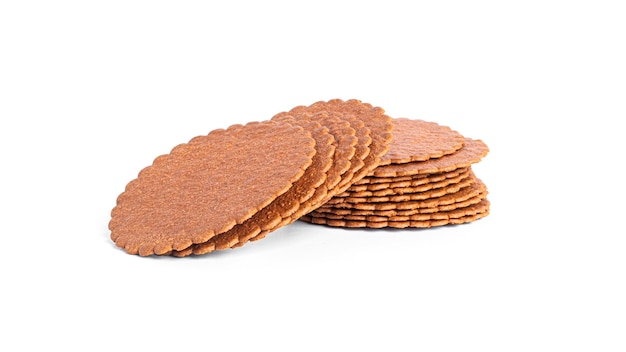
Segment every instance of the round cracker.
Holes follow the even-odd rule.
[[[408,176],[420,174],[428,174],[445,172],[464,167],[468,167],[479,161],[488,154],[489,150],[486,144],[480,140],[474,140],[466,137],[463,146],[463,147],[451,154],[435,159],[431,159],[421,162],[413,162],[401,164],[392,164],[376,168],[370,175],[378,177],[385,177]]]
[[[434,182],[440,182],[449,179],[458,177],[469,172],[470,168],[460,168],[453,171],[433,174],[423,174],[412,176],[400,177],[398,181],[391,180],[385,183],[373,183],[367,184],[353,185],[346,191],[349,192],[378,191],[390,188],[396,188],[415,187]]]
[[[195,137],[187,143],[176,146],[170,153],[156,158],[152,164],[141,171],[136,179],[129,183],[112,210],[109,225],[112,239],[118,247],[124,248],[129,254],[149,255],[166,253],[187,248],[194,243],[202,243],[244,221],[285,192],[303,175],[315,154],[315,142],[310,133],[302,128],[283,123],[268,121],[232,126],[225,130],[215,130],[204,136]]]
[[[443,206],[465,201],[482,193],[487,192],[486,186],[480,179],[476,178],[475,183],[461,189],[457,192],[427,199],[411,201],[390,202],[368,203],[340,203],[332,205],[328,204],[316,210],[321,211],[329,208],[336,209],[374,210],[378,211],[391,210],[409,210],[431,208]]]
[[[404,118],[393,118],[392,122],[394,126],[393,133],[393,139],[390,145],[390,149],[381,159],[381,165],[398,164],[420,161],[424,161],[453,153],[461,148],[464,142],[464,137],[459,133],[446,126],[440,125],[434,122]]]
[[[406,216],[410,215],[431,213],[454,210],[460,208],[469,206],[478,203],[487,197],[488,192],[484,191],[479,193],[475,196],[469,198],[465,200],[456,201],[450,204],[431,207],[417,207],[413,209],[409,209],[401,210],[397,209],[381,210],[365,210],[345,208],[321,207],[310,213],[313,217],[314,213],[332,214],[327,218],[336,218],[335,216],[355,215],[360,216],[382,216],[386,217],[399,216]]]
[[[359,143],[361,138],[356,135],[357,131],[351,125],[344,117],[341,113],[322,111],[314,112],[300,110],[288,113],[281,113],[274,116],[271,120],[284,121],[295,123],[313,121],[317,122],[328,128],[335,139],[336,152],[331,169],[329,170],[327,182],[324,186],[326,187],[326,194],[320,202],[321,203],[337,194],[340,190],[339,185],[345,177],[351,177],[352,170],[356,166],[363,163]]]
[[[363,160],[364,164],[362,168],[356,171],[350,181],[345,183],[343,189],[339,189],[337,193],[341,193],[352,184],[359,181],[373,170],[380,165],[382,156],[388,152],[392,137],[393,125],[392,120],[389,116],[385,115],[383,109],[379,107],[374,107],[370,104],[354,99],[345,101],[340,99],[335,99],[327,101],[320,101],[308,106],[296,106],[287,113],[292,114],[297,114],[305,112],[309,113],[326,111],[340,113],[348,117],[353,116],[362,121],[370,132],[371,141],[368,154]]]
[[[220,250],[242,246],[251,238],[257,235],[263,230],[274,229],[286,218],[298,211],[304,203],[314,198],[321,198],[325,193],[325,187],[321,187],[327,179],[327,171],[331,168],[333,157],[335,153],[334,138],[326,127],[321,126],[318,122],[301,120],[297,125],[310,132],[315,141],[316,154],[313,156],[312,163],[305,171],[302,177],[297,180],[288,191],[278,197],[268,205],[240,224],[236,224],[233,228],[202,243],[196,244],[183,251],[175,251],[171,254],[181,257],[192,254],[199,255],[209,253],[215,250]],[[296,125],[296,121],[283,121],[292,123]]]
[[[356,197],[358,196],[335,197],[325,204],[334,205],[345,203],[370,203],[393,202],[400,202],[422,200],[440,197],[449,194],[457,193],[462,188],[470,186],[476,182],[476,178],[471,171],[469,176],[457,183],[451,184],[440,188],[436,188],[421,192],[398,194],[394,194],[386,196],[376,196]]]
[[[441,174],[436,174],[437,176],[433,177],[431,182],[425,182],[414,186],[410,185],[410,181],[408,186],[404,186],[405,182],[393,185],[390,183],[388,188],[377,190],[353,191],[349,190],[335,197],[381,197],[425,192],[433,189],[442,188],[446,186],[459,183],[470,176],[471,172],[469,170],[464,173],[462,173],[455,177],[446,177]],[[429,180],[427,177],[425,180]]]
[[[327,173],[327,180],[316,189],[314,196],[300,204],[297,210],[289,216],[283,217],[275,226],[262,229],[253,235],[241,235],[238,244],[234,244],[233,247],[240,247],[246,241],[256,241],[262,239],[269,233],[279,228],[287,225],[295,221],[300,217],[324,204],[328,200],[332,198],[340,189],[339,184],[354,167],[363,164],[362,160],[363,155],[358,146],[363,137],[369,138],[369,129],[364,135],[362,130],[355,130],[351,124],[344,118],[343,114],[332,112],[321,111],[316,113],[304,112],[284,113],[276,115],[273,119],[297,124],[320,123],[329,129],[334,138],[335,151],[332,164]],[[359,129],[359,124],[353,125]]]
[[[466,216],[474,215],[485,211],[489,204],[486,198],[474,204],[450,210],[425,213],[418,213],[407,215],[356,215],[350,214],[344,215],[340,215],[329,213],[325,213],[313,212],[309,214],[311,217],[338,220],[360,221],[375,222],[386,222],[391,221],[395,222],[416,221],[438,220],[447,219],[454,219]]]
[[[306,222],[334,227],[351,228],[428,228],[438,226],[461,224],[472,222],[487,216],[489,213],[489,202],[485,200],[486,205],[482,211],[471,215],[462,216],[457,218],[443,217],[440,219],[401,221],[378,221],[374,222],[366,221],[357,221],[317,218],[307,215],[301,218],[302,221]]]

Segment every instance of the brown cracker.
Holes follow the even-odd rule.
[[[277,228],[284,218],[289,217],[301,208],[301,204],[310,200],[315,196],[319,199],[325,194],[325,188],[321,187],[327,178],[327,172],[332,165],[332,158],[335,152],[334,139],[326,127],[322,127],[318,122],[310,121],[300,121],[296,124],[310,132],[316,143],[315,147],[316,151],[311,166],[307,168],[303,176],[295,182],[289,190],[277,198],[267,206],[242,223],[236,225],[228,231],[212,238],[206,242],[192,245],[191,251],[187,250],[171,253],[176,256],[183,256],[191,254],[199,255],[208,253],[217,250],[221,250],[244,245],[250,239],[264,230]],[[296,121],[284,121],[291,123],[295,125]]]
[[[365,221],[340,220],[334,219],[316,218],[309,215],[304,216],[300,219],[305,222],[335,227],[352,228],[427,228],[452,224],[460,224],[472,222],[489,215],[489,202],[485,200],[486,205],[482,212],[471,215],[462,216],[457,218],[446,218],[426,220],[396,221],[379,221],[375,222]]]
[[[317,102],[308,106],[296,106],[287,113],[294,114],[305,112],[307,113],[324,111],[341,113],[346,116],[353,116],[362,121],[370,131],[371,142],[369,146],[369,152],[364,159],[364,165],[360,170],[356,171],[350,182],[344,185],[343,189],[339,189],[337,193],[341,193],[353,183],[364,177],[380,165],[382,156],[389,150],[389,146],[393,137],[392,133],[393,129],[392,119],[388,116],[384,114],[384,110],[379,107],[374,107],[370,104],[354,99],[344,101],[340,99],[333,99],[326,102],[322,101]]]
[[[334,197],[325,204],[334,205],[344,203],[368,203],[391,202],[398,202],[422,200],[440,197],[447,194],[452,194],[457,192],[461,189],[470,185],[476,182],[476,178],[470,171],[470,176],[457,183],[438,188],[431,189],[423,192],[409,193],[385,196],[355,197],[350,196],[346,197]]]
[[[352,185],[347,191],[355,192],[368,191],[377,191],[390,188],[407,187],[415,187],[433,182],[439,182],[448,179],[457,177],[468,172],[471,168],[461,168],[448,172],[432,174],[422,174],[411,176],[399,177],[398,180],[393,180],[393,178],[389,178],[389,182],[383,183],[372,183],[368,184]]]
[[[315,142],[310,133],[302,128],[283,123],[266,121],[232,126],[225,130],[215,130],[204,136],[195,137],[187,143],[176,146],[169,154],[157,157],[151,166],[144,168],[119,197],[116,205],[111,212],[110,236],[117,246],[123,248],[130,254],[148,255],[169,253],[173,250],[183,250],[195,243],[202,243],[244,221],[285,192],[302,176],[311,163],[315,152]]]
[[[411,180],[416,176],[422,176],[420,175],[399,176],[385,177],[378,177],[371,175],[369,175],[354,183],[353,185],[363,185],[383,183],[387,183],[394,182]]]
[[[405,118],[393,118],[392,122],[394,126],[393,133],[393,139],[390,145],[389,151],[382,157],[380,165],[399,164],[420,161],[425,161],[433,158],[437,158],[453,153],[462,147],[464,143],[464,137],[457,132],[446,126],[442,126],[436,123]]]
[[[388,187],[383,189],[370,191],[369,190],[361,191],[353,191],[349,190],[337,196],[338,197],[381,197],[406,194],[423,192],[459,183],[471,175],[469,170],[454,177],[447,178],[444,174],[435,174],[432,179],[428,178],[420,180],[419,181],[433,180],[430,182],[416,182],[418,185],[411,185],[411,182],[407,181],[394,184],[388,184]]]
[[[258,241],[274,230],[292,223],[307,213],[317,208],[329,199],[335,194],[339,182],[344,178],[341,176],[347,173],[353,163],[349,161],[346,164],[346,159],[350,160],[354,160],[355,152],[358,148],[355,147],[358,137],[355,133],[355,129],[348,123],[338,118],[340,114],[324,112],[317,112],[319,113],[300,115],[299,119],[292,119],[295,121],[310,121],[314,123],[321,122],[332,130],[335,140],[339,139],[331,167],[329,171],[333,176],[327,179],[325,183],[318,187],[313,197],[301,203],[298,209],[292,214],[282,218],[280,222],[273,227],[264,228],[257,234],[251,237],[241,238],[239,243],[233,247],[239,247],[243,244],[242,240]],[[283,115],[281,119],[288,121],[293,121]]]
[[[474,140],[466,137],[463,147],[454,153],[437,158],[421,162],[413,162],[401,164],[392,164],[376,168],[370,175],[378,177],[388,177],[405,176],[421,174],[428,174],[445,172],[464,167],[468,167],[475,163],[479,162],[483,157],[487,155],[489,150],[486,144],[480,140]]]
[[[355,176],[360,177],[360,173],[365,165],[365,161],[370,153],[370,146],[372,142],[372,139],[370,135],[370,130],[363,121],[351,115],[344,115],[344,119],[355,129],[358,140],[354,158],[351,160],[352,164],[348,171],[343,176],[337,187],[324,201],[326,201],[338,193],[342,192],[346,189],[353,183]]]
[[[317,218],[332,219],[343,220],[357,221],[378,222],[382,222],[391,221],[395,222],[435,220],[459,218],[466,216],[473,215],[484,212],[488,206],[488,200],[485,198],[476,203],[451,210],[423,213],[418,213],[407,215],[355,215],[351,214],[343,215],[338,215],[330,213],[323,213],[313,212],[308,215]]]
[[[346,177],[352,177],[354,167],[362,167],[363,163],[359,144],[360,136],[356,135],[357,131],[350,123],[348,118],[341,113],[322,111],[316,112],[300,111],[296,111],[292,113],[281,113],[274,116],[271,120],[284,121],[316,121],[328,128],[335,139],[336,151],[334,160],[329,175],[328,182],[324,185],[327,189],[327,195],[319,202],[322,203],[331,198],[340,191],[339,185]]]
[[[340,203],[332,205],[327,204],[317,209],[317,211],[324,211],[330,208],[334,209],[367,210],[377,211],[392,210],[409,210],[431,208],[443,206],[465,201],[482,193],[488,192],[486,186],[480,179],[476,178],[475,183],[461,189],[457,192],[438,197],[421,200],[412,201],[390,202],[368,203]]]
[[[274,116],[273,120],[284,121],[294,123],[311,121],[328,127],[334,137],[336,149],[331,167],[328,173],[328,177],[325,183],[318,187],[314,196],[305,202],[291,215],[283,218],[273,227],[263,229],[252,237],[246,236],[240,237],[240,242],[233,247],[241,246],[243,240],[257,241],[263,238],[269,233],[276,229],[287,225],[295,221],[300,217],[323,204],[341,190],[339,183],[351,174],[353,169],[362,167],[363,163],[361,159],[364,157],[362,147],[368,148],[369,141],[364,146],[360,142],[369,140],[369,129],[363,129],[363,122],[350,123],[351,119],[339,113],[322,111],[313,113],[303,111],[292,113],[282,113]]]
[[[417,207],[413,209],[398,210],[394,209],[386,210],[365,210],[345,208],[321,207],[310,213],[313,217],[315,212],[315,214],[331,214],[327,216],[327,218],[335,218],[340,219],[340,216],[350,215],[365,216],[382,216],[386,217],[399,216],[404,216],[417,214],[436,213],[434,212],[448,211],[472,205],[478,203],[487,197],[488,191],[483,191],[470,198],[449,204],[443,205],[439,205],[432,207]]]

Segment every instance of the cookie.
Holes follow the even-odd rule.
[[[392,122],[394,126],[393,133],[393,139],[390,145],[390,149],[381,159],[380,165],[399,164],[411,162],[424,161],[453,153],[461,148],[464,143],[464,137],[457,132],[446,126],[442,126],[436,123],[413,119],[403,118],[393,118]]]
[[[478,162],[487,155],[489,150],[486,144],[480,140],[465,138],[464,144],[460,149],[453,153],[436,159],[431,159],[421,162],[413,162],[401,164],[392,164],[378,167],[369,175],[379,177],[388,177],[409,176],[421,174],[429,174],[446,172],[454,170],[459,168],[468,167]]]
[[[225,130],[215,130],[204,136],[195,137],[187,143],[176,146],[170,153],[156,158],[151,166],[144,168],[119,197],[112,211],[109,225],[111,239],[117,246],[125,249],[127,253],[145,256],[183,250],[195,243],[203,243],[245,221],[290,189],[293,183],[300,179],[310,165],[315,154],[315,141],[309,132],[300,127],[272,121],[266,121],[232,126]]]
[[[459,174],[455,177],[447,177],[446,173],[442,174],[435,174],[431,177],[419,179],[414,183],[408,181],[388,184],[388,187],[378,190],[353,191],[352,188],[336,197],[381,197],[406,194],[409,193],[419,193],[459,183],[470,176],[471,172],[469,171]],[[422,182],[424,181],[432,181],[430,182]]]
[[[320,218],[316,218],[309,215],[304,216],[300,219],[305,222],[335,227],[352,228],[428,228],[438,226],[460,224],[472,222],[489,215],[489,202],[485,200],[483,207],[480,211],[472,215],[467,215],[459,217],[447,217],[443,215],[437,219],[434,218],[427,220],[393,221],[361,221],[343,220]]]
[[[486,194],[487,190],[486,186],[480,179],[476,178],[474,183],[466,187],[462,188],[457,192],[452,193],[437,197],[430,198],[422,200],[393,202],[363,203],[340,203],[332,205],[327,204],[317,209],[318,212],[324,212],[328,209],[335,210],[341,209],[375,211],[398,210],[410,210],[431,208],[444,206],[466,201],[481,194]]]
[[[335,140],[336,153],[331,168],[328,173],[328,179],[325,185],[327,194],[320,203],[331,198],[339,192],[339,184],[347,177],[352,177],[352,170],[356,167],[362,167],[363,163],[359,148],[360,136],[356,132],[364,132],[361,130],[357,131],[343,114],[339,113],[323,111],[315,112],[301,111],[297,111],[292,113],[283,113],[275,115],[271,120],[278,121],[286,121],[292,123],[305,123],[312,121],[319,123],[329,129]],[[369,129],[366,133],[369,139]]]
[[[345,203],[369,203],[392,202],[400,202],[422,200],[440,197],[448,194],[452,194],[457,192],[463,188],[471,185],[476,182],[476,178],[471,171],[470,176],[457,183],[445,186],[440,188],[436,188],[421,192],[398,194],[394,194],[386,196],[351,197],[353,196],[341,197],[334,197],[325,204],[334,205]]]
[[[449,172],[430,174],[421,174],[412,176],[400,177],[396,180],[391,179],[390,177],[389,182],[383,183],[373,183],[356,185],[352,185],[347,191],[348,192],[377,191],[392,188],[415,187],[434,182],[439,182],[444,180],[458,177],[463,175],[467,175],[470,168],[460,168]]]
[[[477,195],[464,200],[445,205],[439,205],[432,207],[417,207],[413,209],[397,210],[398,209],[382,210],[365,210],[345,208],[321,207],[310,213],[311,216],[315,216],[315,214],[324,214],[327,218],[336,219],[342,219],[340,218],[347,215],[366,216],[381,216],[385,217],[402,216],[431,213],[454,210],[460,208],[469,206],[478,203],[487,197],[488,192],[484,191],[477,194]]]
[[[360,215],[354,215],[350,214],[344,215],[340,215],[329,213],[325,213],[313,212],[309,214],[311,217],[318,218],[341,220],[376,222],[389,222],[424,221],[431,220],[454,219],[477,214],[486,211],[489,203],[487,199],[483,199],[476,203],[451,210],[431,212],[427,213],[418,213],[407,215]]]
[[[336,112],[348,116],[352,116],[362,121],[369,130],[371,139],[367,156],[363,160],[364,164],[361,169],[356,170],[352,178],[348,182],[344,182],[344,187],[336,193],[341,193],[351,185],[364,177],[380,165],[382,156],[388,152],[392,138],[393,125],[391,117],[387,116],[382,108],[373,106],[355,99],[345,101],[340,99],[335,99],[327,101],[320,101],[308,106],[297,106],[290,110],[288,114],[296,115],[303,112],[308,113],[327,111],[328,112]]]
[[[190,250],[175,251],[171,254],[179,257],[191,254],[200,255],[219,250],[242,246],[251,238],[257,235],[263,230],[276,229],[283,220],[301,209],[302,204],[315,198],[319,199],[325,195],[325,187],[321,187],[327,179],[327,171],[332,167],[332,159],[335,153],[334,138],[326,127],[322,127],[318,122],[301,120],[296,124],[310,132],[315,141],[316,154],[313,156],[312,163],[305,171],[304,175],[296,181],[288,191],[278,197],[267,206],[260,210],[244,222],[236,225],[231,229],[202,243],[194,244]],[[296,121],[290,121],[295,125]]]

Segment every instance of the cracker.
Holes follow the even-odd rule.
[[[468,167],[478,162],[487,155],[489,150],[486,144],[480,140],[474,140],[469,138],[465,138],[463,147],[454,153],[437,158],[421,162],[413,162],[401,164],[392,164],[376,168],[370,175],[378,177],[386,177],[407,176],[421,174],[428,174],[445,172],[464,167]]]
[[[151,166],[144,168],[119,197],[116,205],[111,212],[111,219],[109,223],[110,236],[117,246],[125,249],[127,253],[145,256],[183,250],[195,243],[203,243],[245,221],[285,192],[300,178],[311,164],[315,152],[315,141],[309,132],[300,127],[271,121],[232,126],[225,130],[215,130],[204,136],[195,137],[187,143],[176,146],[170,153],[156,158]]]
[[[340,203],[332,205],[327,204],[317,209],[317,211],[323,211],[330,208],[335,209],[347,209],[380,211],[389,210],[409,210],[429,208],[444,206],[465,201],[482,193],[488,192],[486,186],[480,179],[476,178],[475,183],[461,189],[457,192],[438,197],[421,200],[412,201],[390,202],[368,203]]]
[[[371,175],[368,175],[360,180],[353,183],[353,185],[365,185],[370,184],[387,183],[401,181],[405,181],[413,179],[416,176],[422,176],[420,175],[399,176],[387,177],[379,177]]]
[[[384,222],[391,221],[395,222],[416,221],[438,220],[447,219],[453,219],[477,214],[486,211],[489,203],[485,197],[477,203],[451,210],[431,212],[427,213],[418,213],[407,215],[396,215],[356,215],[350,214],[344,215],[340,215],[329,213],[323,213],[313,212],[309,214],[311,217],[318,218],[355,221],[380,222]]]
[[[213,251],[231,248],[238,244],[242,246],[250,239],[264,230],[276,228],[284,218],[289,217],[301,208],[301,204],[316,196],[318,199],[325,194],[325,188],[321,187],[327,178],[327,172],[331,166],[335,149],[333,136],[329,133],[328,129],[313,121],[300,121],[298,125],[311,132],[316,142],[315,148],[316,152],[311,166],[307,168],[303,176],[295,182],[289,190],[277,198],[267,206],[242,223],[236,225],[228,231],[212,238],[206,242],[193,245],[191,251],[172,252],[176,256],[183,256],[191,254],[199,255],[208,253]]]
[[[464,138],[462,135],[448,127],[437,124],[437,123],[405,118],[393,118],[392,122],[394,126],[393,137],[389,151],[382,157],[380,165],[399,164],[420,161],[424,161],[453,153],[461,148],[464,143]]]
[[[425,192],[433,189],[442,188],[446,186],[459,183],[470,176],[471,172],[469,170],[454,177],[447,178],[444,174],[436,174],[431,178],[419,179],[415,186],[409,181],[401,182],[394,184],[388,184],[388,187],[378,190],[353,191],[349,189],[349,190],[337,196],[338,197],[381,197],[414,193]],[[431,179],[431,182],[420,182],[423,181],[427,181]]]
[[[335,219],[316,218],[309,215],[304,216],[300,219],[305,222],[306,222],[334,227],[353,228],[428,228],[438,226],[450,225],[467,223],[475,221],[488,215],[489,213],[489,202],[485,200],[485,205],[481,212],[478,212],[472,215],[467,215],[455,218],[441,216],[443,217],[439,219],[400,221],[378,221],[374,222],[366,221],[339,220]]]
[[[385,115],[383,109],[379,107],[374,107],[370,104],[354,99],[344,101],[340,99],[335,99],[327,101],[320,101],[308,106],[296,106],[287,113],[292,114],[296,114],[304,112],[308,113],[325,111],[332,112],[337,112],[347,116],[353,116],[362,121],[370,132],[371,141],[368,154],[363,160],[364,164],[362,168],[355,171],[354,175],[349,182],[344,182],[344,186],[339,189],[337,193],[341,193],[351,185],[364,177],[380,165],[382,156],[388,152],[392,138],[393,125],[392,120],[389,116]]]
[[[325,204],[332,205],[347,203],[369,203],[392,202],[400,202],[422,200],[440,197],[448,194],[452,194],[457,192],[463,188],[471,185],[476,182],[476,178],[471,171],[470,176],[457,183],[438,188],[431,189],[427,191],[422,192],[408,193],[384,196],[354,197],[350,196],[344,197],[334,197]]]
[[[293,123],[312,121],[318,122],[329,129],[335,140],[336,151],[332,166],[328,174],[328,179],[325,185],[327,191],[324,200],[320,200],[320,204],[331,198],[339,192],[339,185],[341,181],[347,177],[352,177],[354,167],[362,167],[363,163],[359,145],[360,137],[355,133],[364,131],[358,131],[350,125],[349,118],[340,113],[321,111],[317,112],[301,111],[296,111],[292,113],[281,113],[274,116],[271,120],[282,121],[287,121]],[[369,138],[369,130],[365,138]]]
[[[357,192],[366,191],[377,191],[390,188],[407,187],[415,187],[433,182],[439,182],[446,179],[455,178],[467,173],[471,168],[460,168],[449,172],[430,174],[422,174],[411,176],[399,177],[398,180],[393,180],[393,178],[389,178],[390,181],[385,183],[373,183],[356,185],[352,185],[347,191]]]
[[[353,124],[349,123],[350,119],[339,113],[322,111],[314,113],[303,112],[295,112],[291,115],[287,113],[278,114],[272,119],[294,123],[306,123],[310,122],[319,123],[329,128],[335,140],[335,151],[331,167],[327,173],[328,177],[324,183],[316,189],[314,196],[302,203],[294,213],[281,219],[275,226],[264,228],[253,235],[241,235],[238,244],[234,244],[233,247],[240,247],[246,240],[255,241],[263,238],[269,233],[293,222],[303,215],[320,206],[333,197],[340,189],[339,183],[344,179],[346,174],[351,174],[350,170],[356,167],[362,167],[364,154],[359,149],[359,142],[369,140],[369,129],[362,130],[363,124],[359,121]],[[365,145],[366,149],[369,142]]]
[[[328,195],[324,202],[333,197],[331,196],[342,192],[349,187],[354,181],[355,176],[359,177],[365,165],[365,160],[370,153],[370,146],[372,142],[372,139],[370,135],[371,131],[365,124],[363,121],[351,115],[343,115],[343,118],[355,129],[358,142],[356,146],[355,157],[351,160],[352,164],[348,171],[343,176],[336,189]]]
[[[339,219],[343,216],[347,215],[368,216],[382,216],[387,217],[398,216],[402,216],[431,213],[454,210],[460,208],[469,206],[478,203],[487,197],[488,191],[483,192],[479,192],[477,195],[464,200],[456,201],[454,203],[443,205],[439,205],[432,207],[417,207],[413,209],[408,209],[402,210],[398,209],[382,210],[365,210],[345,208],[321,207],[310,213],[313,217],[316,214],[330,214],[325,217],[333,219]]]

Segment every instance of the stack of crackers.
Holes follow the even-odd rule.
[[[356,182],[346,191],[336,196],[324,205],[305,216],[302,220],[313,223],[339,227],[398,228],[414,227],[419,228],[471,222],[488,215],[490,203],[487,199],[487,187],[473,173],[471,165],[481,160],[488,152],[487,146],[481,141],[465,137],[448,127],[432,122],[397,117],[394,121],[393,139],[389,151],[383,157],[380,165],[364,178]]]
[[[277,114],[268,120],[216,130],[177,146],[169,154],[160,156],[127,185],[112,211],[109,225],[112,240],[129,254],[187,256],[242,246],[250,241],[260,240],[275,230],[299,220],[328,226],[383,228],[427,227],[470,222],[488,215],[487,187],[472,173],[471,166],[487,154],[488,148],[483,142],[465,137],[447,127],[430,122],[386,116],[383,109],[360,101],[335,99],[298,107]]]

